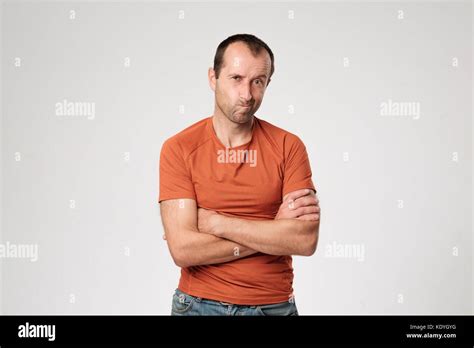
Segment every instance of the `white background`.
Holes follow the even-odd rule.
[[[257,116],[298,135],[307,146],[322,211],[318,251],[311,257],[294,257],[296,303],[301,314],[473,314],[472,153],[472,2],[252,2],[232,3],[202,2],[27,2],[3,1],[1,26],[2,92],[1,145],[2,167],[2,243],[38,244],[39,260],[1,258],[1,314],[170,314],[171,296],[178,283],[179,270],[173,263],[164,240],[158,205],[158,162],[162,141],[213,112],[213,97],[206,76],[218,44],[233,33],[251,33],[263,39],[275,53],[275,72]],[[64,100],[95,103],[95,119],[80,116],[58,117],[54,105]],[[420,117],[379,114],[381,103],[389,101],[420,103]],[[366,250],[362,262],[353,257],[330,258],[327,253],[332,244],[358,245]],[[15,66],[15,58],[21,58],[21,66]],[[123,64],[129,56],[130,66]]]

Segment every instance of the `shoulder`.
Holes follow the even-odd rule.
[[[162,152],[167,151],[172,149],[179,150],[183,155],[183,157],[186,157],[198,147],[209,140],[207,128],[209,117],[207,117],[199,121],[198,121],[179,132],[172,136],[166,139],[162,147]]]
[[[259,118],[257,119],[264,134],[268,137],[280,148],[285,152],[286,152],[296,147],[299,148],[305,148],[304,144],[300,137],[293,133],[289,131],[279,127],[269,122]]]

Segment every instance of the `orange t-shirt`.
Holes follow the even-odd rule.
[[[251,142],[228,149],[222,144],[215,133],[211,117],[207,117],[166,140],[161,150],[159,172],[159,202],[170,199],[190,198],[196,200],[197,206],[235,217],[256,220],[274,219],[285,194],[299,189],[310,188],[316,191],[311,178],[312,174],[305,146],[297,136],[256,117],[254,119]],[[250,256],[223,263],[182,268],[178,288],[182,291],[194,296],[225,302],[244,305],[261,305],[288,301],[293,292],[293,272],[291,256],[271,255],[258,252]]]

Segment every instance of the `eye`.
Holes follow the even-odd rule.
[[[242,78],[239,76],[235,76],[231,78],[235,79],[233,80],[238,80],[238,81]]]

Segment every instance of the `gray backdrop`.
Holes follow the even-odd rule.
[[[319,245],[313,257],[294,257],[296,302],[301,314],[473,314],[472,101],[472,5],[471,1],[427,2],[201,2],[30,2],[2,1],[1,31],[2,105],[1,129],[2,213],[1,230],[1,313],[8,314],[170,314],[171,297],[179,279],[179,269],[173,263],[164,240],[158,205],[158,162],[161,143],[167,138],[213,112],[213,95],[206,80],[218,42],[235,33],[253,33],[267,42],[274,52],[276,71],[257,116],[298,135],[307,147],[322,208]]]

